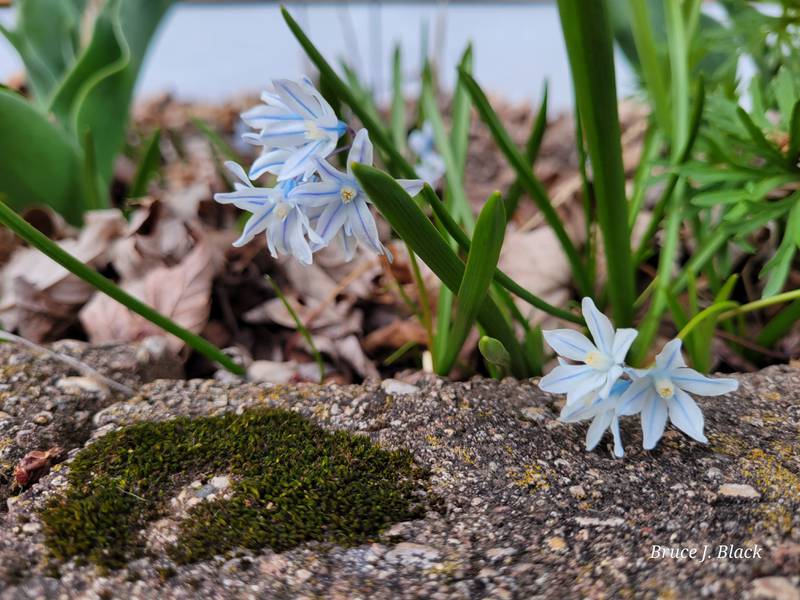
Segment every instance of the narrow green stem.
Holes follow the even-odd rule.
[[[320,383],[324,382],[325,369],[323,357],[317,348],[309,331],[274,280],[269,275],[265,275],[265,278],[270,285],[293,320],[298,330],[310,347],[311,352],[317,363],[320,377]]]
[[[796,289],[791,291],[775,295],[768,298],[761,299],[742,305],[737,308],[727,311],[720,315],[719,320],[725,320],[777,304],[800,299],[800,289]]]
[[[24,220],[0,200],[0,223],[6,226],[31,245],[98,290],[102,292],[166,331],[184,341],[187,345],[235,374],[244,374],[244,369],[207,340],[185,329],[173,321],[124,291],[111,281],[68,253]]]

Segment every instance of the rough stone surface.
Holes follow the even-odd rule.
[[[58,364],[7,346],[0,348],[0,492],[4,501],[0,518],[0,599],[55,598],[319,598],[364,599],[425,598],[797,598],[800,575],[800,370],[780,366],[742,377],[739,393],[699,401],[705,412],[710,443],[703,447],[670,428],[656,451],[642,451],[637,419],[623,420],[626,458],[614,460],[607,437],[595,453],[582,450],[586,426],[557,422],[560,399],[540,392],[533,382],[475,380],[459,384],[423,378],[416,393],[390,394],[382,386],[274,386],[210,380],[144,382],[136,373],[135,349],[122,352],[135,358],[128,369],[108,369],[104,362],[112,353],[94,352],[89,363],[137,388],[138,395],[128,401],[82,388],[74,395],[56,385],[61,378],[79,375]],[[48,557],[37,511],[65,486],[70,459],[84,444],[119,427],[140,421],[217,414],[266,405],[296,410],[326,427],[362,433],[387,448],[408,448],[419,463],[431,469],[431,492],[441,500],[422,519],[393,525],[370,544],[347,548],[312,543],[281,554],[240,552],[187,566],[174,565],[159,551],[174,533],[170,513],[141,534],[149,551],[122,570],[103,572],[92,566],[58,564]],[[24,492],[11,488],[10,475],[16,462],[30,450],[45,450],[58,444],[66,459]],[[169,511],[223,491],[237,473],[212,473],[188,486]],[[751,487],[759,496],[722,493],[723,486],[733,483]],[[696,547],[696,559],[670,556]],[[699,560],[707,544],[710,557]],[[729,558],[717,557],[723,546]],[[661,558],[652,558],[656,545]]]

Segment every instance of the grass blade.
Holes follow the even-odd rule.
[[[145,195],[150,182],[158,172],[161,159],[160,149],[161,129],[156,129],[148,141],[144,152],[139,162],[133,182],[129,191],[128,196],[132,198],[137,198]]]
[[[296,312],[271,276],[265,274],[266,279],[295,323],[296,327],[310,347],[311,352],[317,363],[319,370],[321,384],[324,380],[325,370],[324,361],[321,354],[314,343],[313,339],[308,329],[303,323]]]
[[[28,223],[7,206],[4,202],[0,201],[0,223],[6,226],[27,242],[81,279],[169,333],[184,341],[187,345],[235,374],[244,374],[244,369],[210,342],[178,325],[173,321],[124,291],[111,281],[68,253]]]
[[[545,82],[540,103],[540,108],[526,143],[525,156],[528,165],[532,168],[538,155],[547,124],[548,84]],[[514,182],[508,191],[504,200],[507,218],[510,222],[518,205],[524,189],[518,175]]]
[[[526,192],[531,196],[548,224],[554,231],[570,263],[574,275],[582,292],[588,294],[590,290],[589,280],[585,269],[577,250],[567,234],[562,222],[552,205],[545,189],[535,176],[525,158],[516,146],[488,101],[486,95],[474,79],[468,73],[460,72],[465,84],[470,93],[472,100],[482,119],[490,129],[497,144],[515,171]]]
[[[466,160],[470,126],[471,119],[469,94],[459,76],[454,93],[452,104],[452,113],[451,142],[456,166],[463,179],[465,164]],[[473,54],[472,45],[468,44],[457,67],[465,72],[472,74]]]
[[[457,296],[458,305],[452,329],[445,352],[437,366],[438,374],[446,374],[450,372],[465,341],[474,323],[480,308],[487,296],[500,255],[505,232],[506,220],[502,201],[499,193],[495,193],[486,202],[477,220],[470,250]]]
[[[401,49],[399,45],[394,48],[393,61],[393,91],[391,109],[391,125],[392,137],[395,146],[400,153],[404,153],[406,145],[406,114],[405,99],[403,91],[402,68],[402,60]]]

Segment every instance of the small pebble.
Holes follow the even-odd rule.
[[[728,483],[730,484],[725,484],[720,487],[718,493],[724,496],[753,499],[758,499],[762,495],[754,488],[748,484],[744,484]]]

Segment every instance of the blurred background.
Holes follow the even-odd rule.
[[[475,49],[475,76],[485,88],[511,101],[538,100],[544,79],[550,83],[550,105],[556,112],[572,106],[572,93],[568,66],[555,1],[517,0],[501,2],[295,2],[286,3],[326,57],[346,60],[376,92],[379,99],[387,98],[390,82],[391,54],[395,45],[400,44],[405,60],[409,94],[416,94],[419,78],[413,64],[420,64],[426,51],[439,65],[444,90],[452,88],[456,65],[466,44],[471,41]],[[310,70],[300,49],[279,15],[280,2],[262,1],[245,2],[181,2],[169,12],[152,45],[136,90],[139,98],[161,92],[170,92],[176,99],[192,101],[217,101],[264,88],[271,77],[296,77],[299,69]],[[22,70],[20,59],[5,39],[0,38],[0,81]],[[634,90],[634,78],[628,64],[618,59],[618,88],[621,96],[628,95]],[[14,8],[7,6],[0,9],[0,23],[9,26],[15,22]]]

